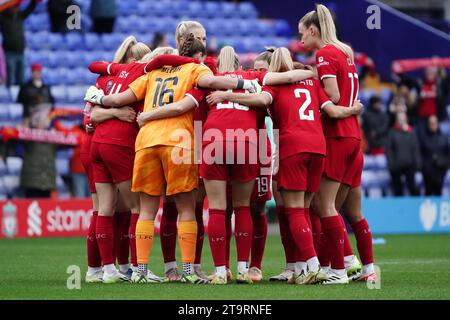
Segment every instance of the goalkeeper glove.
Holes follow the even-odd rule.
[[[86,92],[84,99],[84,101],[90,102],[97,105],[103,105],[102,102],[103,99],[105,95],[104,94],[103,90],[98,88],[94,86],[90,86]]]

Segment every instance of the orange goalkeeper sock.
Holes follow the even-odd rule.
[[[178,224],[178,238],[181,252],[183,267],[183,271],[187,274],[191,274],[195,271],[193,269],[193,265],[195,258],[196,245],[197,233],[197,223],[194,219],[194,221],[180,221]]]
[[[136,226],[136,240],[137,260],[138,264],[148,264],[148,260],[151,249],[152,248],[154,231],[154,220],[141,220],[139,219]]]

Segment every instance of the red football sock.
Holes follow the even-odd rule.
[[[87,248],[88,266],[91,267],[100,267],[102,266],[102,262],[100,253],[96,237],[96,225],[97,221],[98,213],[97,211],[94,211],[91,217],[87,238]]]
[[[367,222],[365,218],[352,225],[353,230],[356,238],[358,251],[363,265],[367,265],[368,264],[373,263],[374,259],[373,257],[372,236],[371,231]]]
[[[208,232],[208,237],[213,258],[214,264],[216,266],[224,266],[226,263],[226,249],[227,239],[225,218],[226,215],[225,210],[209,209]]]
[[[317,254],[320,254],[319,249],[320,249],[321,229],[321,225],[319,216],[317,214],[314,209],[310,208],[309,210],[313,236],[314,246],[315,250]]]
[[[196,246],[195,259],[194,264],[201,264],[202,251],[203,247],[204,233],[205,232],[203,218],[203,201],[201,202],[197,202],[196,204],[195,213],[197,224],[197,233]]]
[[[132,265],[137,267],[137,260],[136,239],[136,228],[137,222],[139,218],[139,213],[132,213],[131,216],[130,220],[129,233],[130,255],[130,261]]]
[[[114,223],[118,225],[114,227],[114,238],[116,251],[116,255],[117,261],[119,265],[124,265],[129,263],[130,242],[129,239],[129,232],[131,213],[130,211],[126,212],[116,212],[114,217]]]
[[[315,256],[314,246],[312,236],[312,232],[308,224],[305,214],[304,208],[285,208],[285,213],[288,218],[291,232],[297,248],[300,254],[299,261],[306,261]]]
[[[286,259],[286,263],[296,263],[296,247],[290,230],[289,223],[288,219],[285,213],[285,208],[282,206],[276,206],[276,212],[279,222],[280,233],[282,244],[283,245]]]
[[[344,225],[342,225],[342,220],[339,215],[326,217],[321,219],[322,231],[326,238],[326,246],[327,246],[332,269],[344,269],[344,235],[345,237]],[[321,243],[323,242],[321,239]]]
[[[164,260],[165,264],[167,262],[176,261],[175,252],[177,236],[177,223],[178,213],[175,202],[165,202],[163,205],[163,212],[160,223],[160,242]]]
[[[312,224],[310,216],[310,209],[308,208],[304,208],[304,212],[305,218],[307,222],[310,229],[312,230]]]
[[[253,228],[253,235],[251,251],[251,260],[250,267],[256,267],[261,270],[261,265],[264,252],[267,235],[267,218],[265,214],[261,215],[252,216]]]
[[[113,241],[114,243],[113,234],[113,217],[103,216],[98,215],[97,219],[96,228],[96,235],[97,241],[101,256],[103,264],[106,265],[114,263],[113,250]]]
[[[226,268],[229,269],[230,267],[230,255],[231,249],[232,229],[232,218],[233,210],[228,211],[230,212],[226,212],[225,222],[226,230],[226,249],[225,253],[226,257],[225,256],[226,262]]]
[[[249,259],[252,242],[253,234],[253,227],[251,214],[250,207],[244,206],[234,208],[235,216],[235,234],[237,257],[237,261],[248,261]]]
[[[347,256],[354,255],[349,237],[346,227],[345,221],[344,220],[341,214],[338,214],[341,220],[342,225],[343,225],[345,230],[344,241],[344,256]]]

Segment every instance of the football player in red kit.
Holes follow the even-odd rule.
[[[336,210],[342,208],[350,222],[354,231],[360,256],[364,265],[362,274],[356,276],[356,280],[367,280],[374,281],[376,277],[373,266],[372,238],[369,227],[361,212],[361,178],[363,166],[363,156],[360,146],[360,130],[356,115],[348,118],[336,120],[325,116],[323,120],[324,131],[327,141],[327,155],[324,174],[315,204],[320,215],[323,234],[320,246],[320,256],[324,255],[321,264],[326,267],[331,260],[331,267],[326,284],[348,283],[348,274],[358,269],[359,263],[354,255],[346,231],[343,219]],[[359,88],[357,71],[354,63],[353,52],[351,48],[337,39],[335,26],[330,12],[324,5],[317,5],[315,10],[306,14],[299,22],[299,31],[301,35],[301,39],[307,49],[316,51],[316,63],[319,76],[325,91],[333,102],[348,107],[352,106],[358,95]]]
[[[290,283],[305,284],[315,283],[326,278],[319,278],[320,264],[314,249],[311,229],[305,215],[305,209],[309,207],[313,194],[318,191],[324,163],[326,147],[321,124],[319,108],[331,113],[338,111],[334,116],[343,117],[360,113],[362,106],[357,102],[355,107],[343,109],[333,105],[316,80],[308,79],[293,84],[280,86],[263,86],[263,94],[241,94],[217,92],[210,95],[214,102],[225,100],[257,107],[266,107],[271,105],[270,111],[275,125],[280,130],[279,153],[280,162],[278,176],[278,187],[281,193],[285,207],[285,213],[288,219],[291,232],[300,255],[300,260],[306,262],[307,270],[296,269],[291,279]],[[293,70],[293,64],[289,51],[285,48],[280,48],[274,51],[269,71],[280,71]]]

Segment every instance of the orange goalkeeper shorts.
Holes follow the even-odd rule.
[[[132,188],[132,192],[142,192],[152,196],[158,196],[162,195],[164,185],[166,185],[165,194],[168,196],[179,193],[192,191],[197,188],[198,182],[198,175],[197,166],[194,162],[194,151],[172,146],[158,145],[151,147],[142,149],[136,152],[133,171]]]

